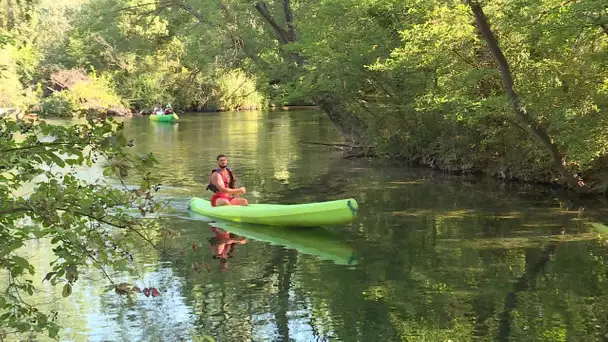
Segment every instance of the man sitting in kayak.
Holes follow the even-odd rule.
[[[235,178],[232,170],[227,167],[227,157],[221,153],[216,159],[218,163],[218,168],[212,170],[209,178],[209,182],[207,189],[214,193],[211,199],[211,206],[217,206],[234,205],[247,206],[248,202],[247,199],[235,197],[241,194],[245,194],[247,190],[243,187],[235,188]]]

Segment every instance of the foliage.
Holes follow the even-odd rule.
[[[144,222],[140,218],[159,209],[159,203],[155,203],[153,193],[157,188],[146,169],[156,162],[152,155],[130,156],[124,149],[132,144],[122,134],[122,125],[110,119],[90,119],[85,123],[66,127],[37,122],[13,121],[3,117],[0,121],[0,236],[3,242],[0,251],[0,266],[6,270],[9,281],[6,289],[0,293],[0,309],[4,312],[0,319],[0,328],[6,331],[31,332],[47,331],[50,337],[56,336],[59,328],[54,321],[56,314],[43,312],[27,303],[27,296],[37,291],[37,284],[41,279],[63,287],[62,295],[66,297],[77,290],[78,270],[90,265],[100,270],[112,282],[106,271],[107,267],[117,271],[130,269],[132,260],[129,250],[135,243],[144,242],[154,245],[155,221]],[[103,175],[125,176],[130,169],[143,173],[142,184],[136,189],[114,186],[101,179],[91,183],[80,178],[78,172],[81,167],[98,168],[103,167]],[[45,275],[36,273],[36,269],[21,255],[31,239],[47,240],[56,259],[50,261],[53,271]],[[130,208],[135,208],[136,216]]]
[[[226,105],[230,108],[237,108],[241,105],[259,107],[261,99],[253,87],[251,79],[245,73],[238,74],[248,87],[245,92],[227,86],[226,80],[238,73],[221,62],[216,62],[211,54],[219,51],[204,45],[190,32],[184,35],[180,30],[191,19],[187,16],[176,15],[169,18],[158,16],[148,16],[142,13],[157,13],[166,8],[163,4],[145,3],[129,1],[102,0],[86,4],[71,18],[74,28],[67,33],[67,38],[64,45],[57,48],[58,55],[63,56],[55,62],[67,68],[94,67],[99,74],[108,76],[114,81],[118,95],[129,101],[134,108],[148,108],[160,103],[171,102],[177,109],[214,110]],[[99,18],[99,12],[108,14]],[[193,49],[203,48],[203,51]]]
[[[31,104],[32,96],[28,88],[33,78],[33,74],[39,60],[40,55],[33,45],[32,37],[36,32],[33,26],[34,16],[38,2],[34,0],[27,0],[19,2],[4,2],[0,4],[0,107],[23,108]]]
[[[556,180],[546,149],[518,124],[510,111],[496,64],[479,33],[469,6],[460,1],[401,2],[389,0],[367,1],[332,0],[318,3],[290,2],[297,29],[297,39],[287,44],[281,43],[271,20],[267,20],[254,11],[252,6],[230,1],[223,2],[235,17],[253,16],[252,20],[233,22],[245,46],[253,46],[257,54],[242,51],[250,69],[274,85],[276,94],[293,98],[314,98],[320,94],[333,93],[353,115],[362,118],[374,143],[383,151],[444,170],[473,172],[484,171],[508,178],[548,181]],[[549,132],[572,170],[577,172],[590,170],[599,157],[607,154],[606,115],[601,115],[607,108],[606,81],[608,77],[606,58],[608,47],[605,5],[600,1],[577,2],[543,1],[502,1],[484,4],[485,12],[511,67],[518,91],[526,111]],[[285,27],[284,1],[262,2],[277,25]],[[294,68],[294,53],[303,59],[303,68]]]
[[[401,69],[419,70],[431,69],[436,84],[417,96],[414,109],[440,111],[448,124],[470,130],[468,142],[458,150],[465,151],[470,147],[473,156],[488,159],[487,155],[495,155],[504,170],[530,167],[537,174],[547,167],[547,157],[543,157],[538,144],[530,144],[531,137],[523,136],[506,110],[504,95],[495,66],[470,20],[470,14],[464,5],[437,2],[412,25],[401,30],[404,46],[393,50],[391,57],[376,65],[376,69],[383,72]],[[605,133],[591,128],[605,125],[604,119],[596,114],[601,110],[601,98],[593,95],[598,93],[598,84],[592,81],[580,83],[585,95],[564,89],[562,82],[590,71],[583,79],[603,78],[608,70],[599,63],[593,61],[598,54],[605,54],[607,45],[598,27],[582,27],[578,30],[570,30],[571,8],[548,2],[525,2],[526,7],[518,7],[508,10],[505,3],[494,3],[485,10],[492,25],[498,34],[502,48],[510,62],[527,111],[547,126],[570,160],[583,168],[588,168],[594,157],[605,154]],[[579,47],[573,49],[566,47],[576,40]],[[523,147],[507,143],[520,140]],[[476,137],[475,130],[482,134]],[[568,55],[562,55],[567,49]],[[579,34],[585,39],[578,39]]]
[[[4,45],[0,44],[0,81],[2,85],[0,88],[0,109],[5,107],[10,108],[18,107],[23,100],[24,90],[18,76],[16,59],[14,46],[10,45]]]
[[[80,79],[74,80],[68,80],[69,88],[59,91],[52,92],[50,96],[44,98],[40,105],[40,114],[47,116],[63,116],[70,117],[91,109],[101,111],[105,109],[117,108],[118,109],[125,108],[121,98],[115,94],[111,84],[107,78],[103,77],[97,77],[94,72],[91,76],[83,75]]]
[[[222,75],[218,81],[218,96],[219,107],[223,109],[231,110],[243,108],[257,108],[262,101],[262,98],[255,88],[255,83],[247,75],[242,72],[237,70],[229,71]]]
[[[49,96],[43,99],[41,103],[41,114],[48,116],[55,116],[59,117],[64,116],[70,117],[78,112],[78,104],[74,100],[73,96],[70,96],[69,91],[65,90],[66,91],[57,92],[53,93]]]
[[[517,123],[509,109],[496,64],[477,28],[469,6],[460,1],[331,0],[315,2],[272,0],[250,3],[233,0],[206,0],[191,4],[173,0],[149,3],[135,0],[98,0],[71,9],[45,9],[67,20],[35,19],[30,26],[11,27],[12,34],[32,33],[37,26],[60,35],[52,44],[42,33],[25,43],[13,45],[13,62],[4,77],[16,86],[4,89],[5,102],[15,103],[28,81],[48,77],[52,69],[94,68],[100,76],[113,80],[115,93],[136,108],[145,108],[169,100],[179,108],[200,110],[231,109],[271,104],[318,103],[321,98],[332,98],[331,106],[325,106],[335,124],[341,124],[340,118],[353,117],[349,124],[361,127],[371,143],[386,153],[445,170],[471,172],[482,171],[508,178],[551,181],[557,180],[547,150]],[[556,0],[503,2],[481,3],[509,64],[523,105],[535,122],[546,128],[572,172],[585,173],[598,166],[598,161],[608,153],[605,110],[608,105],[607,75],[608,21],[603,1],[561,2]],[[23,12],[37,14],[32,5]]]

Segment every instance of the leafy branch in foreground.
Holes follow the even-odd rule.
[[[125,151],[132,143],[123,136],[123,125],[111,119],[87,119],[85,123],[66,127],[40,122],[15,121],[7,118],[0,118],[0,242],[0,271],[3,289],[0,293],[0,332],[37,333],[46,331],[50,337],[56,337],[59,329],[56,312],[44,313],[26,300],[37,291],[36,285],[40,280],[63,286],[62,297],[70,296],[78,279],[80,269],[91,266],[100,270],[119,294],[121,289],[110,278],[106,269],[118,271],[130,270],[133,257],[129,251],[137,242],[153,246],[160,228],[157,220],[143,218],[146,214],[158,211],[161,203],[155,202],[153,194],[158,188],[147,170],[157,162],[152,155],[132,156]],[[53,270],[45,275],[36,273],[36,268],[24,255],[24,247],[33,239],[44,240],[52,250],[54,260],[48,260]],[[90,182],[83,180],[79,171],[85,166],[90,167],[89,174],[103,168],[103,176],[117,175],[119,184],[110,184],[101,179]],[[134,171],[143,178],[138,189],[128,188],[122,180],[130,171]]]

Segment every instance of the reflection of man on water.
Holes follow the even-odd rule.
[[[210,229],[214,234],[214,236],[208,239],[210,244],[209,246],[213,255],[213,259],[219,259],[219,265],[220,271],[227,271],[228,265],[228,259],[233,257],[232,255],[236,244],[246,244],[247,242],[246,238],[243,238],[219,228],[210,225]]]

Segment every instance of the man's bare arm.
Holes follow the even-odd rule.
[[[233,189],[227,188],[222,178],[220,173],[216,172],[212,174],[212,184],[213,184],[218,188],[220,192],[222,192],[230,194],[240,194],[244,193],[244,189],[243,188]]]

